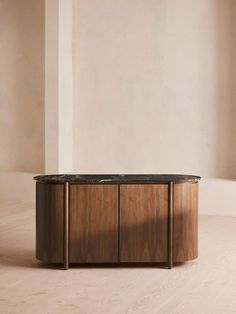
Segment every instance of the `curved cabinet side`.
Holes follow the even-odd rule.
[[[64,193],[63,184],[48,184],[36,182],[36,258],[44,262],[51,263],[59,263],[63,262],[63,219],[64,201],[63,203]]]
[[[198,183],[181,183],[179,184],[174,184],[174,213],[173,236],[173,262],[183,262],[189,260],[197,258],[198,254]]]

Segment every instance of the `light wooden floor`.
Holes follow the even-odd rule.
[[[171,270],[152,268],[112,268],[84,269],[74,268],[67,271],[45,268],[45,266],[35,260],[34,253],[35,223],[34,209],[32,204],[0,201],[0,313],[42,314],[47,313],[72,313],[93,314],[100,313],[104,314],[117,313],[174,313],[189,314],[193,313],[202,314],[217,314],[236,313],[236,218],[227,217],[205,216],[200,217],[199,235],[200,255],[199,260],[176,267]]]

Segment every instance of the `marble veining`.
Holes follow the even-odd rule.
[[[63,183],[67,182],[74,183],[167,183],[171,182],[175,183],[184,182],[198,182],[201,178],[200,176],[192,175],[168,174],[58,174],[52,175],[45,175],[35,176],[34,178],[37,182],[46,183]]]

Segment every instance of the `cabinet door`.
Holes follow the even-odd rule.
[[[167,228],[168,206],[168,185],[162,184],[129,184],[120,186],[120,262],[163,262],[167,261]]]
[[[118,262],[118,185],[102,184],[97,185],[79,184],[79,185],[70,185],[70,262],[92,263],[107,262]]]

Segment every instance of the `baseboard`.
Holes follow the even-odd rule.
[[[236,216],[236,181],[227,179],[210,179],[206,178],[201,180],[199,184],[199,213],[202,214],[214,215],[231,216]]]
[[[33,176],[36,175],[32,173],[18,172],[9,171],[3,172],[1,170],[0,175],[0,198],[6,200],[13,200],[13,201],[17,200],[25,202],[35,202],[35,181],[33,181]]]

